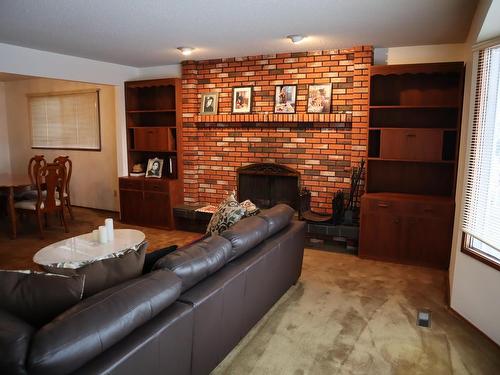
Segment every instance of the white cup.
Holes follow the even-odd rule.
[[[95,242],[99,242],[99,230],[97,229],[92,231],[92,240]]]
[[[112,218],[108,218],[106,219],[105,220],[105,225],[107,233],[107,240],[111,242],[112,241],[114,240],[114,229],[113,220]]]
[[[105,226],[99,226],[99,243],[104,244],[108,242],[107,231]]]

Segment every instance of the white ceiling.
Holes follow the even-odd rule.
[[[175,48],[179,46],[189,46],[197,48],[191,57],[196,60],[210,58],[347,47],[363,44],[386,47],[452,43],[460,43],[465,40],[476,5],[477,0],[228,0],[69,0],[0,0],[0,42],[71,55],[139,67],[156,66],[177,63],[185,58]],[[296,46],[283,38],[289,34],[302,34],[310,37]]]

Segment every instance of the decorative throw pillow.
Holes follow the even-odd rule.
[[[137,277],[141,275],[144,266],[145,252],[147,245],[145,241],[139,245],[137,250],[133,249],[118,253],[113,257],[92,262],[77,269],[46,266],[43,267],[51,272],[66,275],[85,275],[84,299],[101,291],[126,281]]]
[[[33,326],[39,327],[49,322],[58,315],[76,304],[81,300],[83,294],[85,275],[74,275],[70,276],[30,271],[18,271],[0,270],[0,307],[13,315],[22,319]]]
[[[240,206],[245,209],[245,217],[253,216],[257,214],[259,212],[259,208],[250,200],[246,200],[242,202],[241,201]]]
[[[207,233],[215,234],[219,234],[221,233],[240,220],[245,214],[245,209],[239,205],[238,201],[235,198],[235,194],[233,191],[218,207],[216,212],[212,216],[207,228]]]

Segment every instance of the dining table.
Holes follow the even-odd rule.
[[[17,234],[16,225],[16,214],[14,204],[14,193],[16,189],[21,189],[32,185],[32,183],[28,175],[29,174],[22,174],[0,173],[0,190],[6,192],[7,198],[7,211],[9,219],[10,225],[10,238],[15,239]]]

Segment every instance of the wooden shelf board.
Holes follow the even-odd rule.
[[[368,192],[363,195],[364,196],[380,199],[397,198],[403,200],[411,200],[432,201],[454,201],[454,198],[451,196],[437,195],[415,194],[402,193],[388,192]]]
[[[378,161],[397,162],[414,163],[418,163],[427,164],[425,163],[432,164],[453,164],[456,162],[453,160],[442,160],[438,161],[438,160],[433,161],[427,160],[422,160],[402,159],[390,159],[384,158],[368,157],[367,160]]]
[[[460,105],[370,105],[369,108],[372,109],[458,109]]]
[[[157,150],[139,149],[129,148],[129,152],[148,152],[152,153],[156,152],[163,153],[177,153],[177,151],[175,150]]]
[[[176,112],[176,109],[149,109],[145,110],[127,110],[127,113],[153,113],[172,112],[172,113]]]
[[[449,74],[461,74],[464,63],[462,62],[446,62],[444,63],[418,64],[381,65],[370,66],[370,72],[371,76],[380,75],[390,75],[413,74],[436,74],[440,73]]]
[[[128,129],[152,129],[163,128],[167,128],[176,129],[176,125],[164,125],[158,126],[146,125],[142,126],[138,125],[140,126],[127,126]]]
[[[421,129],[424,130],[433,130],[452,131],[457,131],[457,129],[455,128],[451,128],[431,127],[407,127],[401,126],[403,127],[395,126],[377,126],[375,127],[369,127],[369,130],[388,130],[392,129],[401,130],[408,130],[417,131]]]

